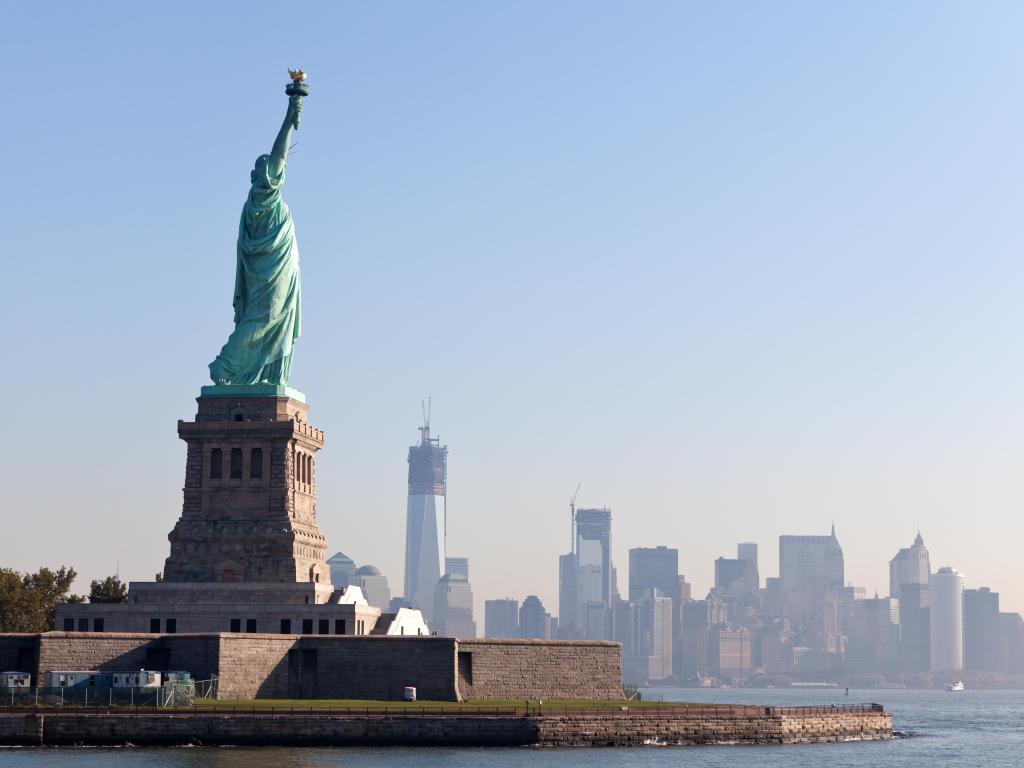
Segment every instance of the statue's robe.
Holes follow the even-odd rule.
[[[301,332],[299,257],[291,214],[280,194],[285,172],[278,177],[273,176],[264,155],[251,175],[253,183],[241,215],[237,247],[237,262],[234,298],[235,328],[218,356],[210,365],[211,377],[216,384],[265,384],[286,385],[290,374],[294,342]]]

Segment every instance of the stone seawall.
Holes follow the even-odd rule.
[[[813,743],[892,738],[892,716],[881,710],[856,712],[819,710],[801,713],[759,707],[755,711],[722,715],[697,711],[686,714],[644,714],[640,711],[532,716],[478,715],[231,714],[227,713],[129,714],[0,714],[0,746],[117,745],[159,746],[188,744],[223,745],[340,746],[608,746]]]

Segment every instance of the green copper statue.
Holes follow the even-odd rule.
[[[300,334],[300,276],[299,257],[291,214],[280,193],[285,177],[286,158],[292,131],[298,129],[303,96],[309,93],[304,72],[289,70],[293,83],[285,90],[289,95],[288,110],[271,152],[258,157],[251,175],[252,185],[241,215],[237,245],[237,263],[233,304],[235,328],[218,356],[209,366],[212,380],[216,385],[287,385],[292,365],[293,344]]]

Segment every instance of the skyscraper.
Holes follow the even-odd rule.
[[[439,445],[439,439],[431,437],[429,419],[425,419],[424,426],[420,427],[421,437],[420,443],[409,448],[409,461],[404,595],[412,607],[422,610],[428,623],[432,625],[435,587],[443,574],[442,567],[445,561],[446,508],[446,475],[447,447]]]
[[[998,670],[1008,674],[1020,674],[1024,666],[1024,620],[1019,613],[1001,612],[999,616],[999,663]]]
[[[812,634],[819,636],[830,634],[825,615],[819,609],[829,602],[828,592],[844,585],[844,557],[833,527],[829,536],[799,536],[785,535],[779,537],[779,556],[780,572],[779,581],[782,615],[790,621],[795,633],[799,634],[804,630],[810,630]]]
[[[464,557],[445,557],[445,568],[444,572],[463,576],[467,581],[470,579],[469,572],[469,559]]]
[[[670,677],[673,671],[672,600],[652,587],[644,591],[636,601],[631,603],[621,602],[615,608],[615,626],[614,639],[622,643],[622,660],[623,678],[626,683],[641,684]]]
[[[837,541],[834,526],[829,536],[800,536],[784,535],[779,538],[780,585],[783,594],[798,591],[821,591],[828,588],[844,586],[844,564],[842,548]]]
[[[368,603],[385,611],[389,609],[391,598],[390,589],[387,579],[374,565],[364,565],[357,569],[350,582],[359,587]]]
[[[930,575],[930,560],[928,551],[919,531],[911,547],[901,548],[890,562],[890,597],[899,598],[902,585],[907,584],[915,584],[928,585]]]
[[[715,560],[715,591],[727,598],[735,598],[745,595],[757,594],[759,587],[756,561],[742,558],[732,559],[720,557]]]
[[[905,672],[918,672],[927,671],[930,667],[930,587],[926,584],[902,584],[900,592],[899,602],[901,633],[900,669]]]
[[[962,614],[964,585],[965,581],[963,574],[953,568],[944,567],[930,577],[930,655],[931,671],[955,671],[963,668],[963,619]]]
[[[582,637],[582,631],[578,615],[578,607],[576,587],[577,571],[576,554],[572,552],[559,557],[559,601],[558,605],[560,626],[559,631],[559,637],[563,639],[578,639]]]
[[[893,598],[877,598],[854,600],[849,604],[849,636],[846,648],[846,663],[848,671],[861,672],[894,672],[898,669],[900,645],[900,616],[899,601]]]
[[[758,544],[751,542],[741,542],[737,544],[737,555],[738,559],[751,560],[757,564],[758,558]]]
[[[573,552],[559,557],[559,608],[561,623],[561,638],[609,639],[611,622],[610,612],[616,589],[614,571],[611,561],[611,511],[607,509],[573,509]]]
[[[683,675],[701,675],[710,673],[709,660],[709,630],[726,622],[726,607],[724,602],[714,596],[703,600],[691,601],[682,603],[681,620],[681,659],[678,665]]]
[[[524,601],[519,611],[519,627],[520,637],[527,639],[550,639],[550,618],[539,598],[534,595],[529,595]]]
[[[610,608],[612,595],[611,532],[611,510],[607,508],[599,509],[576,509],[576,550],[578,569],[577,585],[578,599],[583,603],[599,602]]]
[[[520,636],[519,623],[519,602],[514,599],[497,599],[485,601],[485,636],[489,638],[516,638]]]
[[[463,576],[456,574],[446,574],[438,580],[434,591],[433,620],[430,626],[439,636],[476,638],[476,626],[473,616],[473,598],[470,584]]]
[[[963,590],[963,665],[965,669],[995,671],[999,669],[999,594],[985,587],[977,589]]]
[[[677,600],[679,585],[678,562],[678,549],[660,546],[656,548],[641,547],[629,549],[629,602],[636,603],[652,588],[659,590],[663,596]]]
[[[331,581],[335,587],[340,588],[349,585],[357,569],[356,563],[349,557],[340,551],[326,560],[330,571]]]
[[[755,592],[760,589],[760,582],[758,566],[758,544],[751,542],[741,542],[737,544],[737,558],[752,563],[752,572]]]

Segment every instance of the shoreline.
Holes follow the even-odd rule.
[[[895,738],[891,715],[878,704],[858,707],[772,707],[690,708],[686,711],[646,713],[642,710],[524,715],[492,714],[463,715],[457,714],[252,713],[206,711],[146,712],[0,712],[0,745],[17,747],[82,746],[243,746],[562,747],[605,747],[794,744],[885,740]]]

